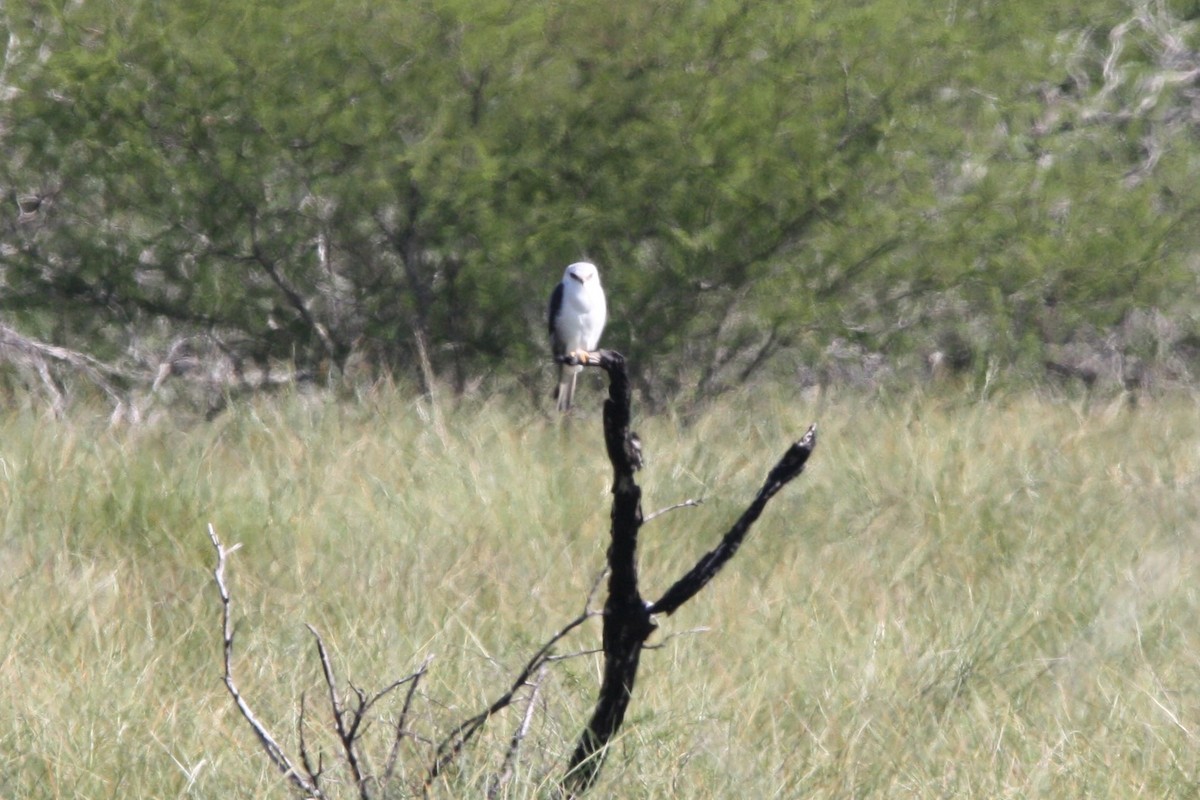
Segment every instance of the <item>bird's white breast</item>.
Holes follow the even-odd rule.
[[[603,291],[597,279],[592,279],[581,285],[578,281],[567,279],[564,286],[563,306],[558,320],[558,333],[567,344],[567,350],[578,349],[594,350],[597,345],[606,320],[606,306]]]

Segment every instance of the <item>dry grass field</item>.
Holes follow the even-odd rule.
[[[717,541],[789,442],[817,420],[822,438],[806,472],[775,499],[727,569],[678,615],[663,619],[645,657],[629,716],[594,793],[597,797],[883,798],[1196,797],[1200,790],[1200,406],[1194,397],[1103,404],[1024,393],[981,401],[961,396],[800,399],[769,394],[729,398],[685,424],[668,416],[641,420],[647,511],[693,497],[706,503],[658,517],[644,527],[639,561],[645,594],[655,596]],[[429,760],[429,742],[497,697],[540,643],[582,610],[605,555],[608,475],[597,412],[588,409],[568,426],[496,399],[438,413],[398,391],[381,390],[351,403],[297,396],[256,401],[206,423],[157,422],[116,430],[82,412],[62,423],[20,408],[0,418],[0,798],[214,798],[291,796],[221,685],[220,615],[207,523],[238,549],[227,566],[237,630],[236,677],[257,715],[294,754],[300,698],[305,697],[308,747],[324,754],[331,795],[355,795],[337,760],[309,623],[322,633],[341,680],[374,692],[431,658],[400,759],[414,780]],[[586,718],[598,686],[598,619],[565,639],[543,682],[516,772],[497,797],[546,797]],[[481,797],[525,708],[521,702],[494,719],[433,796]],[[369,752],[386,752],[402,691],[377,705]],[[412,784],[400,782],[385,796],[404,797]]]

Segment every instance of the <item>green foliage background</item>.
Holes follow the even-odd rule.
[[[1183,352],[1172,375],[1188,378],[1195,367],[1195,93],[1181,76],[1198,65],[1190,7],[1128,2],[956,2],[920,7],[894,0],[853,3],[590,3],[324,2],[131,1],[7,4],[0,189],[8,196],[0,255],[0,313],[24,331],[110,359],[150,364],[179,336],[205,337],[236,357],[342,367],[359,355],[378,367],[419,375],[418,345],[426,346],[433,373],[460,390],[501,369],[532,386],[543,351],[542,304],[566,263],[585,257],[600,263],[613,308],[606,343],[629,354],[648,399],[713,394],[773,365],[784,378],[819,359],[832,340],[900,362],[942,351],[959,370],[990,362],[1039,371],[1050,347],[1102,338],[1140,309],[1165,314],[1172,326],[1157,349]]]

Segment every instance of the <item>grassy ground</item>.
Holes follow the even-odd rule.
[[[806,473],[775,500],[727,570],[677,616],[660,620],[660,648],[647,652],[629,718],[595,795],[625,797],[1195,797],[1200,790],[1200,411],[1194,398],[1096,407],[1028,394],[987,401],[913,397],[887,401],[745,397],[727,401],[685,426],[669,418],[644,419],[646,510],[698,496],[706,505],[670,513],[645,527],[640,555],[645,593],[653,597],[715,542],[791,439],[819,420],[822,439]],[[0,681],[0,798],[285,797],[289,794],[236,713],[220,681],[220,608],[211,578],[210,520],[227,544],[242,543],[228,567],[237,620],[237,677],[256,712],[294,753],[299,697],[309,706],[309,743],[333,763],[318,665],[305,621],[322,631],[341,676],[373,691],[434,658],[418,699],[417,734],[431,738],[497,696],[540,642],[581,610],[605,553],[608,478],[597,416],[584,416],[568,428],[497,402],[434,415],[419,403],[384,391],[351,405],[296,397],[251,404],[205,424],[113,430],[83,418],[59,424],[18,409],[0,420]],[[546,681],[517,775],[500,797],[543,797],[591,708],[598,678],[595,655],[555,663]],[[440,796],[477,796],[519,720],[520,706],[493,721]],[[398,703],[380,703],[372,747],[382,749]],[[564,653],[598,646],[598,620],[565,642]],[[407,764],[425,764],[425,745],[408,743]]]

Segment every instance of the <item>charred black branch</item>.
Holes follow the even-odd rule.
[[[564,782],[566,795],[574,796],[590,788],[598,777],[607,745],[622,725],[636,677],[642,646],[655,627],[639,591],[636,561],[637,536],[642,523],[641,490],[634,480],[634,470],[640,466],[640,443],[635,447],[631,429],[631,389],[623,356],[613,351],[603,350],[587,354],[586,360],[567,355],[567,363],[583,363],[604,369],[609,375],[609,398],[605,401],[603,417],[606,447],[613,470],[611,536],[609,551],[609,594],[604,608],[603,633],[605,664],[601,688],[593,714],[572,755]]]
[[[816,425],[792,445],[768,475],[767,480],[751,505],[725,536],[718,547],[706,555],[656,603],[647,603],[640,594],[636,562],[637,536],[642,523],[641,490],[634,479],[634,471],[642,466],[641,443],[631,429],[631,390],[623,356],[613,351],[604,350],[566,355],[559,362],[602,368],[609,376],[609,398],[605,401],[603,418],[606,449],[613,468],[613,497],[609,551],[609,594],[604,608],[603,639],[605,662],[602,683],[594,711],[572,755],[561,787],[563,797],[575,798],[595,785],[608,747],[621,725],[629,704],[644,643],[656,627],[651,614],[673,612],[705,586],[736,551],[772,496],[801,472],[816,443]]]
[[[672,614],[705,586],[737,551],[753,523],[757,520],[769,500],[785,485],[802,472],[806,462],[816,444],[817,429],[814,423],[801,439],[792,445],[772,470],[752,503],[726,534],[718,546],[701,558],[695,566],[660,598],[650,606],[649,614]]]

